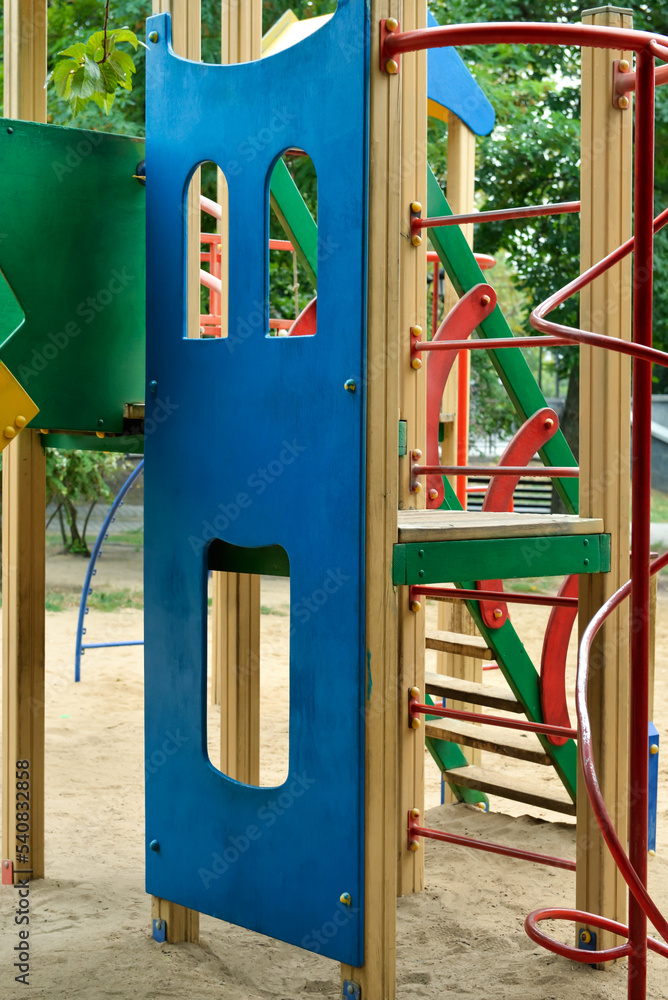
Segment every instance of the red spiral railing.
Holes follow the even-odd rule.
[[[380,68],[393,75],[400,71],[400,54],[437,47],[497,43],[528,44],[537,43],[635,51],[638,58],[633,82],[636,95],[633,238],[552,296],[532,313],[532,326],[551,337],[613,350],[633,357],[632,534],[631,579],[596,614],[582,638],[578,664],[577,703],[579,735],[578,745],[588,796],[605,841],[630,890],[628,926],[597,915],[576,910],[550,909],[537,911],[528,917],[525,925],[532,939],[557,953],[589,964],[629,956],[628,991],[629,1000],[646,1000],[647,948],[668,957],[668,945],[647,938],[647,918],[668,939],[668,922],[647,893],[648,715],[651,407],[651,363],[668,367],[668,354],[652,348],[653,236],[668,220],[668,210],[653,220],[654,162],[654,85],[666,81],[666,69],[655,70],[655,56],[668,62],[668,39],[645,32],[598,26],[506,22],[449,26],[401,32],[397,21],[389,19],[380,24]],[[613,610],[630,594],[634,637],[631,647],[630,738],[629,855],[624,852],[601,795],[593,759],[592,736],[586,696],[591,644],[598,629]],[[594,332],[568,328],[544,318],[556,307],[633,251],[634,255],[633,275],[633,339],[631,343]],[[546,918],[581,921],[628,938],[625,944],[600,951],[582,951],[551,939],[536,926]],[[652,563],[652,573],[668,563],[668,554]]]

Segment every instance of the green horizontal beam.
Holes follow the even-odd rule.
[[[395,544],[393,558],[393,584],[398,585],[445,583],[455,583],[468,579],[503,579],[608,572],[610,568],[610,537],[607,533],[606,534],[544,536],[475,540],[457,540],[423,543]]]

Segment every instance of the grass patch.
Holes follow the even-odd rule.
[[[143,592],[127,588],[119,590],[94,590],[88,600],[88,607],[92,609],[111,612],[129,608],[134,609],[143,609]],[[51,589],[46,592],[45,609],[52,612],[59,612],[74,608],[78,608],[80,604],[80,591]]]
[[[283,617],[287,617],[289,613],[287,610],[282,610],[278,608],[261,605],[261,615],[274,615]]]

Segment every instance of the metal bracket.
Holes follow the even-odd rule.
[[[166,941],[166,921],[163,919],[153,919],[152,924],[152,935],[154,940],[161,943]]]
[[[389,18],[380,20],[380,54],[379,59],[381,71],[390,75],[395,75],[399,73],[401,58],[399,54],[390,58],[386,57],[385,52],[385,42],[388,35],[400,30],[400,24],[394,18]],[[389,21],[390,28],[387,27]]]
[[[14,882],[13,871],[13,863],[5,858],[2,862],[2,884],[13,886]]]
[[[361,989],[360,985],[348,980],[344,980],[342,986],[342,996],[343,1000],[361,1000]]]
[[[580,950],[597,951],[597,933],[594,931],[583,929],[578,934],[578,947]]]
[[[627,59],[613,61],[613,76],[612,103],[614,107],[620,110],[628,110],[630,106],[630,99],[628,95],[629,91],[634,89],[636,75],[631,69],[631,65]]]

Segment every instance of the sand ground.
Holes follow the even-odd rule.
[[[144,891],[142,648],[91,651],[84,657],[82,683],[72,683],[76,610],[47,613],[46,879],[31,884],[30,995],[47,998],[169,1000],[292,1000],[296,998],[341,996],[335,962],[205,916],[201,920],[201,946],[155,944],[150,935],[150,902]],[[427,890],[397,901],[397,998],[492,998],[502,1000],[622,1000],[626,995],[626,970],[622,963],[603,973],[575,965],[535,947],[522,930],[526,914],[540,905],[573,905],[574,874],[429,841],[425,848]],[[440,828],[568,857],[575,856],[575,823],[557,815],[496,799],[489,814],[463,805],[439,807],[439,776],[427,757],[427,823]],[[263,590],[262,783],[281,780],[287,768],[287,582],[272,579]],[[6,888],[0,894],[0,997],[12,1000],[27,993],[13,978],[15,892]],[[663,911],[668,913],[668,771],[661,767],[658,852],[650,861],[650,888]],[[656,723],[665,742],[668,723],[668,596],[660,594],[657,634]],[[88,639],[142,638],[142,612],[130,610],[88,615]],[[141,587],[141,564],[136,553],[111,553],[97,575],[99,585]],[[545,616],[541,611],[520,609],[512,615],[531,652],[539,652]],[[74,589],[83,574],[84,564],[63,556],[49,559],[49,582]],[[649,998],[668,998],[668,965],[651,957]],[[217,709],[209,709],[209,743],[214,764],[218,737]],[[515,770],[519,782],[536,768],[502,758],[501,766]],[[570,942],[571,929],[561,924],[557,931]],[[492,670],[485,680],[499,683]]]

